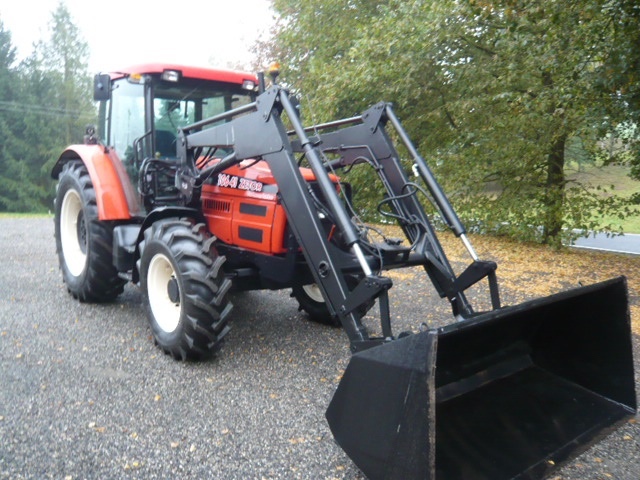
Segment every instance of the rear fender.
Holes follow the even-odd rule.
[[[129,220],[140,213],[141,209],[134,190],[130,182],[122,163],[112,150],[99,145],[72,145],[65,150],[59,158],[52,170],[52,178],[57,179],[65,163],[75,160],[81,160],[87,169],[93,185],[96,195],[99,220]]]

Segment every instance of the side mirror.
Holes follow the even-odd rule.
[[[110,100],[111,96],[111,80],[109,74],[97,74],[94,78],[94,101],[103,101]]]

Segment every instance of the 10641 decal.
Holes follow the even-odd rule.
[[[258,181],[252,180],[242,177],[222,173],[218,175],[217,186],[221,187],[230,188],[235,188],[241,190],[256,192],[263,192],[264,183]]]

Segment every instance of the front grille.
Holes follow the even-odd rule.
[[[203,206],[204,210],[210,211],[214,211],[222,213],[231,213],[231,202],[221,200],[207,199],[203,199]]]

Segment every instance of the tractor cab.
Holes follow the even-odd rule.
[[[137,190],[147,212],[159,206],[173,204],[180,198],[175,185],[175,172],[178,167],[177,150],[178,131],[182,128],[254,101],[257,91],[257,79],[252,74],[219,70],[170,65],[148,64],[131,67],[115,73],[96,75],[94,86],[94,99],[99,101],[99,128],[104,144],[112,148],[123,164],[133,188]]]

